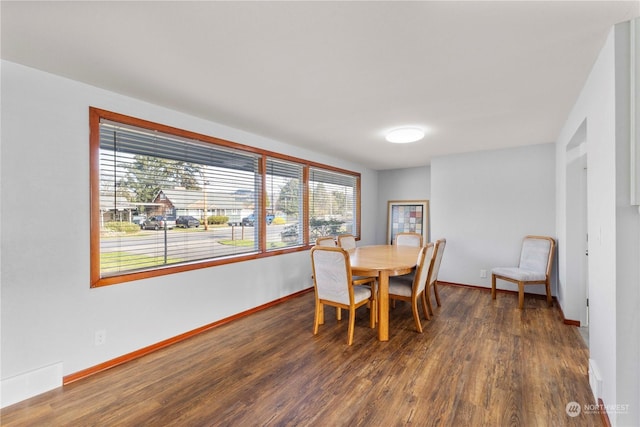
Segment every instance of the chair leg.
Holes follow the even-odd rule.
[[[370,326],[372,329],[375,328],[377,321],[377,308],[378,303],[376,293],[375,282],[371,287],[371,295],[369,300],[368,305],[370,312]]]
[[[373,330],[376,326],[377,318],[377,301],[373,300],[375,301],[370,302],[370,326]]]
[[[522,309],[524,308],[524,283],[522,282],[518,282],[519,292],[519,301],[518,299],[519,308]]]
[[[433,309],[432,304],[430,298],[430,292],[428,288],[424,288],[426,289],[423,292],[423,303],[425,303],[427,307],[425,310],[425,316],[427,320],[430,320],[430,315],[433,315]]]
[[[437,281],[435,281],[433,285],[434,288],[434,292],[438,308],[439,307],[441,307],[441,304],[438,289]]]
[[[318,333],[319,325],[323,319],[321,319],[321,317],[322,303],[316,301],[315,310],[314,322],[313,333],[315,335]]]
[[[548,306],[551,307],[552,305],[551,287],[549,278],[546,281],[546,293]]]
[[[423,309],[425,316],[426,320],[430,320],[429,309],[428,305],[429,297],[427,289],[426,288],[423,292],[421,297]]]
[[[319,306],[319,312],[318,321],[319,325],[323,325],[324,323],[324,304],[318,302]]]
[[[492,276],[492,282],[491,295],[492,299],[496,300],[496,277],[493,273]]]
[[[349,311],[349,316],[348,337],[348,345],[352,345],[354,333],[355,317],[355,308],[351,307]]]
[[[411,303],[412,307],[412,311],[417,331],[422,334],[422,329],[420,321],[419,312],[418,314],[417,299],[417,295],[414,299],[413,297]]]

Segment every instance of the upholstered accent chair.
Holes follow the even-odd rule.
[[[318,333],[319,325],[324,323],[324,304],[341,309],[349,310],[348,345],[352,345],[354,333],[356,309],[368,303],[370,304],[370,327],[375,329],[377,300],[374,286],[375,278],[367,278],[353,281],[348,252],[342,248],[323,246],[314,246],[311,250],[311,256],[315,294],[314,336]]]
[[[407,246],[422,247],[423,243],[422,235],[418,233],[412,232],[401,232],[396,234],[394,244],[399,245]]]
[[[338,244],[339,248],[340,247],[347,250],[356,248],[356,240],[354,236],[350,234],[342,234],[337,236]]]
[[[544,284],[546,289],[546,295],[548,306],[552,305],[550,277],[554,256],[555,246],[555,242],[553,238],[544,236],[537,236],[529,235],[524,238],[521,250],[520,259],[518,267],[498,267],[492,269],[492,299],[496,299],[496,279],[508,281],[518,285],[519,298],[518,303],[520,310],[524,307],[524,285]]]
[[[418,298],[422,300],[423,311],[426,319],[431,320],[424,295],[429,278],[432,271],[435,251],[434,243],[430,243],[426,246],[421,248],[419,252],[415,274],[411,281],[402,276],[393,276],[389,278],[389,298],[393,300],[401,300],[410,302],[416,328],[419,333],[423,333],[418,309]]]

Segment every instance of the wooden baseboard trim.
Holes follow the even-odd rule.
[[[557,304],[560,311],[560,313],[563,323],[566,325],[574,326],[579,327],[581,326],[581,322],[578,320],[566,319],[563,312],[562,307],[559,305],[561,304]]]
[[[464,284],[453,282],[447,282],[438,280],[437,283],[438,285],[451,286],[461,287],[489,291],[491,290],[491,288],[483,287],[484,286],[472,285]],[[503,292],[502,290],[498,290],[499,292]],[[503,291],[506,292],[510,292],[508,291]]]
[[[63,386],[82,379],[141,357],[158,350],[182,341],[209,330],[268,308],[313,291],[313,287],[311,287],[287,296],[220,320],[203,326],[179,335],[121,356],[72,374],[63,377]]]
[[[437,281],[438,285],[453,286],[462,287],[481,290],[491,292],[491,287],[480,286],[478,285],[473,285],[450,282]],[[496,291],[498,293],[506,293],[518,296],[518,291],[501,289],[497,288]],[[535,298],[546,299],[546,295],[529,293],[525,292],[526,296]],[[554,296],[553,298],[554,302],[556,299]]]
[[[438,285],[453,286],[469,288],[482,290],[490,292],[492,288],[483,286],[463,284],[453,282],[449,282],[437,281]],[[580,327],[580,321],[570,319],[566,319],[559,303],[557,303],[557,299],[554,295],[553,299],[556,303],[555,306],[557,306],[560,311],[562,322],[567,325]],[[496,289],[496,292],[501,293],[507,293],[515,295],[518,295],[518,291],[500,289]],[[542,298],[546,298],[546,295],[536,294],[524,293],[529,297]]]
[[[604,405],[604,401],[600,398],[598,398],[599,411],[601,418],[602,424],[606,427],[611,427],[611,423],[606,410],[606,406]]]

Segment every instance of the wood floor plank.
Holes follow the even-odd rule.
[[[439,286],[442,307],[435,307],[431,321],[422,320],[423,334],[416,333],[409,304],[399,302],[390,311],[390,341],[378,342],[376,331],[368,327],[368,309],[358,309],[353,346],[346,346],[347,321],[337,321],[332,311],[327,311],[317,336],[312,334],[314,297],[309,293],[214,329],[141,358],[0,410],[0,423],[4,426],[311,426],[443,426],[602,426],[599,414],[581,414],[574,418],[566,415],[566,404],[573,401],[582,405],[593,403],[587,375],[588,351],[575,327],[562,324],[557,308],[548,308],[544,299],[526,297],[524,310],[517,309],[517,295],[499,293],[494,301],[488,291],[451,286]]]

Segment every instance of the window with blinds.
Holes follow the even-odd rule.
[[[357,203],[359,192],[359,177],[316,167],[311,167],[309,171],[309,232],[311,241],[321,236],[334,236],[347,233],[359,237],[359,229]]]
[[[91,285],[101,286],[298,250],[306,250],[318,235],[346,233],[359,234],[359,175],[243,145],[97,109],[90,108],[91,145]]]
[[[266,234],[267,242],[267,250],[274,250],[286,247],[301,245],[303,241],[302,225],[303,213],[303,165],[268,157],[266,164],[266,193],[267,205],[266,216],[268,225]]]
[[[243,216],[249,216],[260,204],[260,183],[258,171],[259,156],[173,136],[108,121],[100,121],[100,208],[103,233],[100,240],[100,273],[101,277],[215,258],[226,257],[258,251],[258,241],[253,233],[231,227],[219,228],[215,225],[240,224]],[[132,224],[140,225],[137,230]]]

